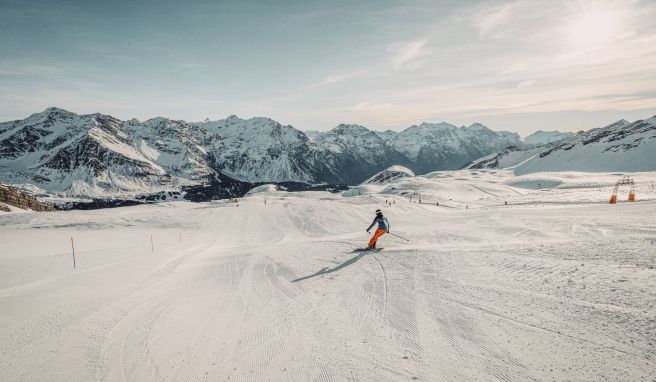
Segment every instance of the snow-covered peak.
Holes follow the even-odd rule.
[[[446,122],[432,123],[427,122],[423,122],[419,125],[414,125],[405,130],[453,130],[457,129],[457,126],[451,124]]]
[[[378,152],[388,147],[382,138],[372,131],[363,126],[351,124],[341,124],[336,127],[321,135],[316,138],[316,142],[324,148],[335,153],[349,153],[355,156],[361,155],[368,156],[368,152],[374,151]]]
[[[41,112],[33,114],[21,121],[25,124],[36,124],[41,123],[47,120],[71,120],[79,116],[75,113],[67,111],[67,110],[55,107],[50,107]]]
[[[67,110],[57,107],[52,106],[45,109],[43,113],[48,114],[55,114],[66,115],[64,114],[76,115],[76,113],[71,112]]]
[[[467,128],[473,131],[482,131],[486,132],[493,131],[490,129],[486,126],[480,123],[474,123],[467,127]]]
[[[340,134],[350,134],[357,133],[355,134],[371,133],[372,131],[363,126],[354,124],[340,124],[333,129],[329,131],[332,132]]]
[[[544,145],[530,145],[522,150],[512,150],[502,151],[495,155],[479,160],[473,165],[479,167],[489,167],[510,168],[514,169],[515,174],[524,174],[549,171],[575,171],[598,172],[627,171],[653,171],[656,167],[656,158],[653,154],[656,150],[656,119],[647,119],[629,123],[625,120],[621,120],[603,127],[576,134],[538,131],[524,141],[534,142],[538,139],[556,139]]]
[[[242,119],[235,115],[232,115],[227,118],[215,121],[211,121],[196,123],[197,125],[209,130],[211,132],[216,132],[220,129],[237,130],[246,130],[254,132],[262,132],[269,131],[273,129],[292,129],[298,131],[289,125],[284,126],[276,121],[266,117],[254,117],[247,119]]]
[[[162,125],[167,124],[170,120],[170,119],[163,117],[160,116],[158,117],[151,118],[143,122],[143,124],[148,125],[154,126],[155,125]]]

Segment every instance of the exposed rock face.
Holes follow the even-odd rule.
[[[9,208],[6,208],[5,204],[26,210],[40,211],[53,211],[54,208],[45,203],[39,201],[35,198],[25,193],[14,187],[0,184],[0,209],[9,212]]]

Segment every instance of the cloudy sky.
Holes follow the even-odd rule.
[[[416,123],[446,121],[459,125],[481,122],[496,130],[512,130],[524,135],[538,129],[578,130],[601,126],[621,118],[635,120],[656,115],[656,2],[631,0],[413,1],[381,0],[359,1],[186,1],[0,0],[0,120],[17,119],[55,105],[80,113],[103,112],[123,119],[162,116],[193,121],[223,118],[233,113],[242,117],[266,116],[301,129],[325,130],[344,122],[361,124],[371,128],[399,130]]]

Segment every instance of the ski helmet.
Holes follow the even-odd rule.
[[[379,209],[378,208],[375,212],[377,213],[375,214],[380,214],[383,212]]]

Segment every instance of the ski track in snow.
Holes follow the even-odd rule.
[[[656,201],[610,205],[598,203],[554,205],[549,202],[574,195],[571,191],[521,192],[502,186],[526,205],[499,206],[500,200],[513,199],[506,191],[495,200],[468,208],[443,208],[412,203],[400,196],[338,198],[324,193],[272,193],[242,199],[237,208],[183,202],[106,210],[0,215],[0,238],[3,244],[0,261],[0,380],[125,381],[151,380],[164,381],[300,381],[424,380],[437,381],[545,381],[550,380],[653,381],[656,377],[656,240]],[[398,233],[411,239],[408,244],[390,235],[383,236],[381,252],[352,252],[367,242],[363,231],[382,199],[396,200],[393,206],[383,208]],[[75,237],[78,269],[72,270],[70,237]],[[493,199],[495,194],[467,180],[465,185]]]

